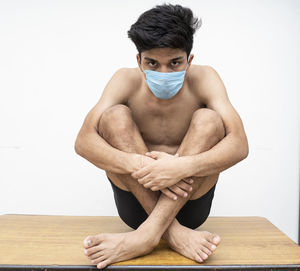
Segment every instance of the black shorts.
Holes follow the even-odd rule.
[[[134,229],[136,229],[147,219],[148,215],[141,205],[132,193],[121,189],[118,187],[108,178],[111,184],[114,193],[114,197],[119,216],[127,225]],[[194,200],[188,200],[187,202],[177,214],[176,218],[180,224],[189,228],[194,229],[198,228],[202,224],[203,224],[209,215],[216,185],[214,185],[208,192],[199,198]]]

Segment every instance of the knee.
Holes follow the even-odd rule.
[[[116,132],[122,130],[122,131],[130,129],[128,126],[129,125],[131,120],[132,120],[131,114],[131,110],[126,106],[121,104],[119,104],[110,107],[103,112],[99,121],[98,126],[98,130],[101,136],[111,131]]]
[[[220,141],[225,135],[225,130],[223,122],[221,116],[215,111],[207,108],[203,108],[195,111],[192,118],[191,123],[192,127],[196,129],[200,129],[212,134],[216,136]]]

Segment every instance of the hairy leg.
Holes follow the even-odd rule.
[[[166,238],[172,238],[172,247],[176,249],[176,238],[174,238],[180,229],[180,225],[174,218],[178,212],[190,197],[186,198],[180,198],[175,202],[171,200],[159,192],[154,192],[145,188],[129,175],[122,175],[122,182],[137,198],[146,211],[150,215],[146,221],[142,224],[138,230],[141,228],[151,232],[151,227],[155,236],[161,236],[170,225],[168,231],[173,228],[172,234],[167,234]],[[130,110],[124,106],[120,105],[110,109],[110,124],[115,120],[119,125],[113,132],[103,129],[100,134],[112,145],[124,151],[144,154],[148,150],[130,114]],[[215,118],[210,110],[202,109],[195,112],[189,129],[178,151],[179,155],[189,155],[199,153],[208,150],[218,142],[224,135],[224,131],[214,131],[215,127],[215,123],[209,128],[207,124],[210,122],[209,118]],[[120,257],[118,259],[106,258],[99,251],[101,244],[103,242],[103,235],[95,239],[87,238],[94,243],[98,248],[92,245],[85,244],[85,247],[90,249],[87,252],[91,259],[96,259],[103,266],[124,258]],[[213,237],[206,233],[202,233],[203,242],[201,251],[193,251],[194,255],[182,253],[178,247],[177,251],[189,257],[202,262],[201,256],[206,259],[204,251],[209,255],[211,251],[208,246],[214,244],[213,240],[206,240]],[[205,193],[205,186],[203,186],[203,177],[193,183],[194,192],[200,195]],[[202,128],[202,134],[198,132],[200,127]],[[211,183],[217,182],[217,176]],[[191,235],[187,231],[184,236]],[[120,116],[122,116],[122,122],[120,122]],[[105,123],[105,119],[101,119],[104,123]],[[199,141],[204,143],[199,145]],[[109,239],[114,239],[110,235]],[[127,255],[124,257],[129,257],[132,255]],[[217,127],[223,127],[221,124]],[[127,129],[127,133],[123,132]],[[160,214],[164,214],[163,218]],[[99,263],[95,260],[94,263]]]
[[[225,135],[225,129],[222,120],[215,111],[208,109],[198,109],[194,114],[188,130],[180,146],[176,152],[181,156],[185,156],[198,154],[209,150],[221,140]],[[198,186],[190,199],[196,199],[207,193],[218,180],[219,174],[203,177],[192,177],[196,182]]]
[[[208,109],[199,109],[194,114],[188,130],[177,152],[181,156],[194,155],[209,150],[221,140],[225,135],[225,131],[223,123],[221,119],[216,112]],[[196,253],[195,260],[200,261],[208,258],[212,253],[220,242],[220,237],[216,235],[211,235],[210,233],[201,231],[194,231],[177,223],[172,223],[164,235],[167,240],[170,247],[185,256],[191,258],[194,252],[197,251],[198,255]],[[190,200],[198,199],[209,191],[217,182],[219,174],[203,177],[192,177],[195,182],[194,188],[194,192],[190,198]],[[209,243],[205,242],[205,238]]]
[[[118,149],[129,153],[136,153],[144,155],[146,152],[150,151],[146,145],[135,123],[132,118],[130,109],[127,106],[121,105],[112,107],[105,111],[99,123],[98,129],[100,134],[109,144]],[[106,172],[107,176],[112,180],[115,185],[122,189],[133,193],[146,211],[148,215],[152,212],[161,193],[160,191],[152,191],[143,187],[143,186],[138,183],[136,179],[132,178],[130,174],[119,174],[108,172]],[[178,186],[172,186],[173,191],[183,196],[190,186],[186,185],[182,181],[182,189]],[[144,163],[150,163],[154,160],[146,156],[145,156]],[[174,155],[177,149],[178,148],[173,148]]]

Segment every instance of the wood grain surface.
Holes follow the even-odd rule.
[[[106,232],[112,233],[116,232],[127,232],[132,230],[118,217],[106,216],[102,217],[80,216],[9,215],[1,215],[0,220],[0,265],[38,265],[93,266],[83,252],[83,241],[86,236]],[[300,247],[279,230],[266,219],[261,217],[210,217],[198,230],[205,230],[219,234],[222,240],[216,251],[208,260],[201,264],[186,258],[170,249],[166,243],[162,240],[157,248],[151,254],[115,264],[124,266],[149,265],[171,266],[176,265],[198,266],[254,265],[296,265],[300,267]]]

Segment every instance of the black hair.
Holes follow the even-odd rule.
[[[141,52],[155,48],[175,48],[184,50],[189,57],[193,44],[193,36],[197,29],[200,28],[202,21],[193,16],[192,9],[178,5],[166,4],[158,5],[140,15],[136,23],[133,24],[128,32],[128,36],[134,43],[141,57]]]

